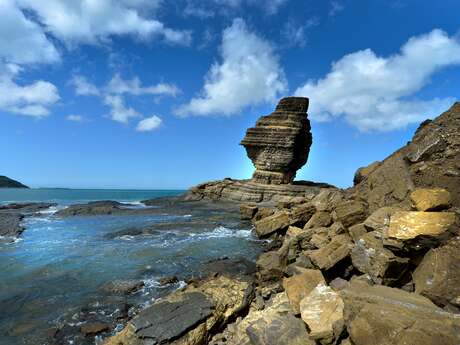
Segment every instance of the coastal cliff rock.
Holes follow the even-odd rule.
[[[0,176],[0,188],[29,188],[29,187],[17,181],[7,177],[8,176]]]
[[[354,195],[364,199],[368,202],[371,211],[383,206],[404,205],[411,205],[410,194],[415,188],[441,188],[451,192],[451,205],[460,208],[460,102],[457,102],[448,110],[435,119],[425,121],[420,125],[411,141],[405,146],[380,163],[373,163],[366,169],[360,169],[356,175],[360,176],[354,179],[358,183],[351,191]]]
[[[270,160],[263,153],[253,155],[257,170],[251,181],[222,180],[201,185],[187,193],[188,200],[223,199],[246,203],[240,207],[242,218],[253,222],[255,235],[262,239],[268,239],[266,252],[259,256],[256,266],[254,296],[244,315],[240,315],[215,334],[204,332],[200,338],[195,338],[196,326],[190,328],[190,337],[201,340],[192,344],[233,345],[295,345],[299,344],[386,345],[418,344],[423,345],[460,345],[459,251],[460,217],[460,103],[456,103],[451,109],[432,121],[425,121],[416,132],[412,141],[383,161],[357,171],[354,186],[346,191],[324,185],[287,183],[292,170],[265,170],[259,167]],[[206,310],[203,320],[213,319],[205,301],[196,308],[196,319]],[[255,138],[263,132],[249,130],[249,137]],[[139,344],[135,342],[112,342],[111,344]],[[176,339],[164,343],[179,344]],[[280,155],[276,159],[284,160],[285,156]],[[176,338],[186,339],[185,334]]]
[[[294,181],[297,171],[307,162],[312,140],[312,136],[307,113],[309,102],[308,98],[296,97],[288,97],[281,100],[272,114],[260,118],[256,123],[255,127],[249,128],[241,143],[245,148],[256,169],[251,180],[234,180],[229,178],[219,181],[214,181],[202,184],[190,189],[185,198],[187,200],[199,200],[203,199],[220,200],[228,200],[238,202],[276,202],[289,201],[295,198],[312,198],[323,189],[335,188],[328,184],[303,181]]]
[[[253,175],[253,181],[258,183],[269,184],[287,184],[293,181],[297,170],[301,168],[307,161],[310,148],[312,141],[312,136],[310,130],[310,123],[307,117],[307,113],[309,102],[308,98],[296,97],[290,97],[281,99],[274,112],[270,115],[261,117],[257,122],[255,127],[248,129],[246,135],[241,143],[245,148],[249,157],[255,166],[256,170]]]

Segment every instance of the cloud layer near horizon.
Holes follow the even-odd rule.
[[[437,98],[426,100],[420,100],[415,97],[416,93],[429,83],[431,77],[441,69],[448,66],[460,64],[460,43],[441,30],[435,29],[429,33],[411,38],[402,46],[399,53],[386,57],[377,56],[371,49],[362,50],[346,55],[332,65],[331,71],[323,78],[316,80],[309,80],[295,91],[296,95],[310,97],[310,118],[317,121],[329,121],[343,117],[353,126],[362,131],[376,130],[381,131],[388,131],[402,128],[409,124],[419,122],[424,119],[438,115],[449,107],[454,100],[450,98]]]

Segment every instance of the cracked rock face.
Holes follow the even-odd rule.
[[[249,157],[252,161],[256,168],[253,178],[254,182],[266,184],[289,184],[294,180],[297,170],[301,168],[307,161],[312,140],[312,136],[310,130],[310,122],[307,117],[307,113],[309,101],[308,98],[296,97],[290,97],[281,99],[274,112],[270,115],[261,117],[257,122],[255,127],[248,129],[245,137],[241,143],[245,148]]]

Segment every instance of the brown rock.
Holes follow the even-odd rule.
[[[366,167],[362,167],[357,170],[354,176],[354,185],[358,184],[364,180],[381,165],[381,162],[377,161]]]
[[[255,222],[255,230],[258,237],[261,238],[266,237],[272,234],[272,233],[286,229],[291,223],[291,222],[287,213],[283,211],[279,211],[271,216],[267,217]]]
[[[344,304],[340,295],[325,284],[318,284],[300,303],[301,318],[308,326],[310,330],[310,338],[317,340],[322,344],[332,344],[341,335],[344,325],[343,312]]]
[[[305,225],[304,227],[305,229],[319,227],[327,227],[331,225],[333,220],[330,213],[325,211],[320,211],[313,214],[313,215]]]
[[[109,325],[105,323],[99,322],[91,322],[89,323],[83,324],[80,329],[81,333],[82,333],[87,336],[94,335],[107,331],[110,329]]]
[[[264,310],[251,309],[248,314],[242,319],[237,321],[228,331],[224,344],[229,345],[314,345],[314,341],[309,338],[304,322],[298,318],[295,317],[285,293],[279,293],[272,297],[266,304],[266,306]]]
[[[443,307],[452,305],[456,307],[460,307],[460,238],[456,237],[447,244],[441,247],[435,249],[431,249],[425,256],[422,261],[413,274],[413,280],[415,284],[415,291],[427,297],[438,305]]]
[[[244,220],[249,220],[253,219],[258,210],[258,209],[257,205],[253,204],[241,204],[240,207],[240,211],[241,219]]]
[[[348,228],[348,232],[351,237],[355,242],[358,241],[361,236],[367,233],[367,230],[363,223],[359,223],[361,224],[356,224]]]
[[[340,261],[347,257],[351,253],[352,243],[350,238],[347,234],[343,234],[334,237],[330,243],[320,249],[307,252],[307,255],[318,268],[328,270]]]
[[[435,212],[396,212],[391,218],[388,233],[388,237],[403,241],[412,240],[418,238],[427,238],[431,240],[436,240],[447,235],[449,235],[448,230],[456,223],[457,219],[455,213],[445,212],[441,213]]]
[[[254,214],[253,222],[255,222],[272,215],[275,213],[275,209],[270,207],[258,207],[258,209],[255,215]]]
[[[102,289],[107,292],[117,294],[124,294],[126,295],[134,292],[140,289],[144,286],[144,282],[141,280],[115,280],[102,285]]]
[[[374,211],[363,223],[367,230],[368,231],[377,231],[383,233],[388,229],[390,222],[391,216],[395,213],[402,210],[400,208],[392,207],[383,207]]]
[[[426,121],[420,125],[411,141],[386,159],[362,181],[353,188],[352,192],[367,201],[371,211],[384,206],[403,205],[410,206],[409,193],[416,188],[442,188],[448,190],[451,194],[452,198],[451,202],[453,206],[460,207],[460,176],[458,166],[460,159],[460,102],[457,102],[447,111],[432,121]]]
[[[274,113],[260,118],[257,122],[255,127],[248,129],[245,137],[241,143],[245,148],[249,157],[255,166],[256,170],[253,176],[253,181],[266,184],[287,184],[292,182],[298,170],[307,162],[309,151],[312,141],[312,137],[310,131],[310,123],[307,117],[308,103],[308,98],[292,97],[281,99]]]
[[[309,203],[303,203],[305,204],[298,205],[291,210],[290,215],[290,220],[292,225],[296,225],[302,227],[310,220],[315,213],[317,208],[313,205]]]
[[[256,263],[259,279],[263,281],[268,281],[281,279],[283,276],[283,272],[286,266],[286,258],[275,251],[264,253],[260,255]]]
[[[445,209],[449,207],[451,198],[450,194],[447,190],[440,188],[420,188],[413,191],[410,195],[411,200],[416,209],[420,211],[432,211]]]
[[[301,300],[309,294],[317,285],[321,283],[325,284],[324,278],[320,270],[305,269],[307,270],[302,270],[302,273],[293,276],[289,278],[283,278],[283,286],[291,304],[291,306],[295,314],[300,314],[300,309],[299,305]]]
[[[340,291],[344,304],[345,321],[352,345],[405,345],[409,344],[426,345],[455,345],[460,343],[460,318],[456,315],[445,312],[423,296],[397,289],[377,285],[371,286],[358,281],[353,281],[348,288]]]
[[[189,286],[183,291],[177,291],[167,296],[141,312],[129,322],[123,331],[106,340],[105,345],[143,345],[147,343],[156,344],[194,345],[208,343],[212,335],[212,331],[223,327],[242,310],[248,306],[252,299],[253,293],[252,284],[241,280],[221,276],[217,278],[206,281],[197,287]]]
[[[333,214],[334,220],[342,223],[344,227],[349,227],[355,224],[362,222],[366,217],[367,213],[367,209],[365,204],[361,202],[352,200],[348,200],[340,203],[335,207]]]
[[[378,232],[371,232],[362,235],[353,248],[351,255],[353,266],[363,273],[368,274],[374,283],[380,284],[391,285],[398,281],[407,270],[409,259],[398,257],[389,250],[384,248],[382,239]]]

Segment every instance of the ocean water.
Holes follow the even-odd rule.
[[[107,315],[119,312],[127,303],[130,307],[129,313],[149,305],[157,298],[183,285],[183,282],[164,286],[158,284],[159,279],[169,276],[187,277],[199,275],[200,265],[208,261],[222,257],[243,257],[254,261],[260,250],[260,242],[253,237],[250,227],[240,222],[237,214],[225,208],[189,210],[160,205],[161,211],[151,215],[98,216],[59,218],[54,215],[55,211],[71,204],[99,200],[115,200],[130,203],[132,208],[141,207],[140,200],[177,195],[183,191],[90,190],[39,189],[35,190],[0,190],[0,203],[33,201],[56,202],[59,207],[43,211],[40,215],[26,219],[24,224],[26,229],[19,241],[11,244],[0,244],[0,345],[49,344],[49,336],[59,328],[67,327],[69,335],[59,341],[63,344],[92,344],[101,342],[99,337],[76,340],[73,335],[85,319],[81,317],[85,312],[95,320],[114,320]],[[146,286],[133,296],[116,298],[100,289],[104,284],[116,279],[142,279]],[[114,236],[115,232],[129,228],[145,226],[160,229],[150,234],[135,236],[126,235]]]

